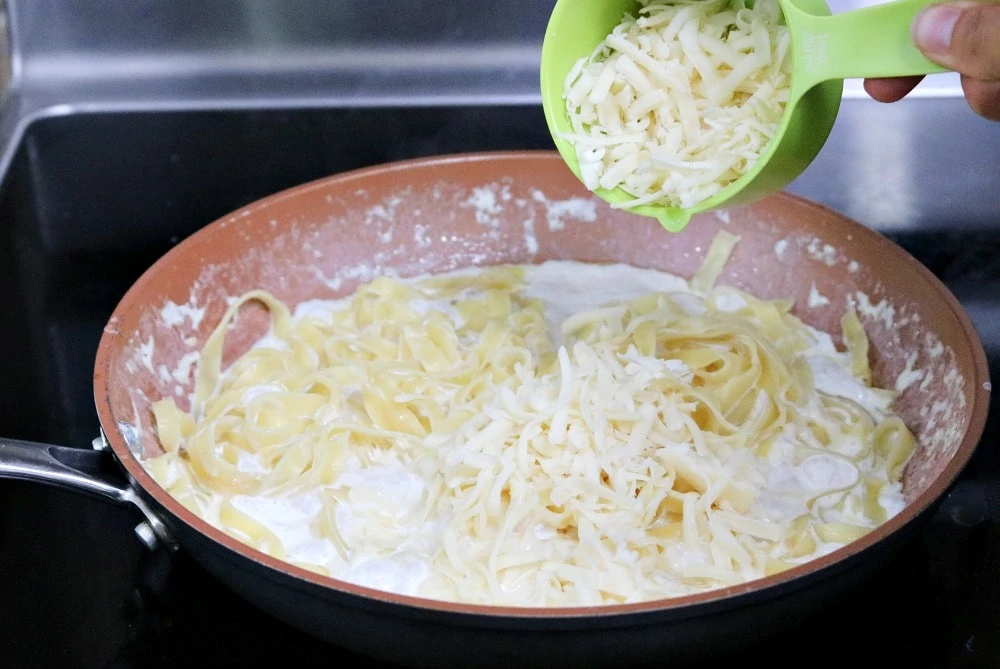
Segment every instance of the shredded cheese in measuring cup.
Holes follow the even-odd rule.
[[[776,0],[719,0],[708,2],[670,2],[645,0],[636,18],[628,14],[589,58],[578,60],[566,78],[564,96],[573,131],[563,136],[575,146],[582,180],[589,190],[621,188],[635,198],[615,205],[621,208],[653,203],[689,208],[709,198],[750,170],[773,136],[788,100],[791,78],[790,37]]]

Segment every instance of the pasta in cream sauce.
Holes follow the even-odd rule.
[[[843,316],[844,349],[791,314],[791,301],[764,300],[715,282],[737,238],[721,232],[692,280],[627,266],[554,261],[532,266],[499,266],[405,279],[378,277],[341,301],[300,303],[294,313],[266,291],[251,291],[234,302],[202,350],[190,412],[167,398],[154,404],[155,427],[165,453],[144,463],[157,482],[197,516],[260,551],[316,572],[375,588],[442,600],[518,606],[598,605],[677,596],[750,581],[814,558],[865,534],[902,509],[901,476],[916,441],[892,408],[894,392],[872,387],[864,330],[852,311]],[[272,332],[225,370],[221,368],[222,342],[241,303],[262,302],[271,312]]]

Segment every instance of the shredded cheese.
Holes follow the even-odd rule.
[[[791,78],[790,37],[776,0],[697,0],[689,2],[645,0],[637,16],[627,15],[591,56],[577,62],[566,78],[564,96],[573,131],[562,136],[575,146],[583,183],[591,190],[620,188],[635,197],[612,206],[625,207],[654,203],[689,208],[705,200],[749,171],[774,135],[788,99]]]

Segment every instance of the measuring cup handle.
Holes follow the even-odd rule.
[[[783,2],[786,20],[792,34],[795,73],[804,77],[802,92],[823,81],[838,79],[921,75],[946,71],[947,69],[927,59],[916,47],[911,36],[911,25],[920,10],[938,0],[894,0],[886,3],[827,16],[814,16]]]

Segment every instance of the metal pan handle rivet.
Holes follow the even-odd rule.
[[[149,523],[145,521],[140,523],[135,527],[134,532],[141,543],[148,549],[152,551],[157,550],[160,546],[160,541],[155,531]]]

